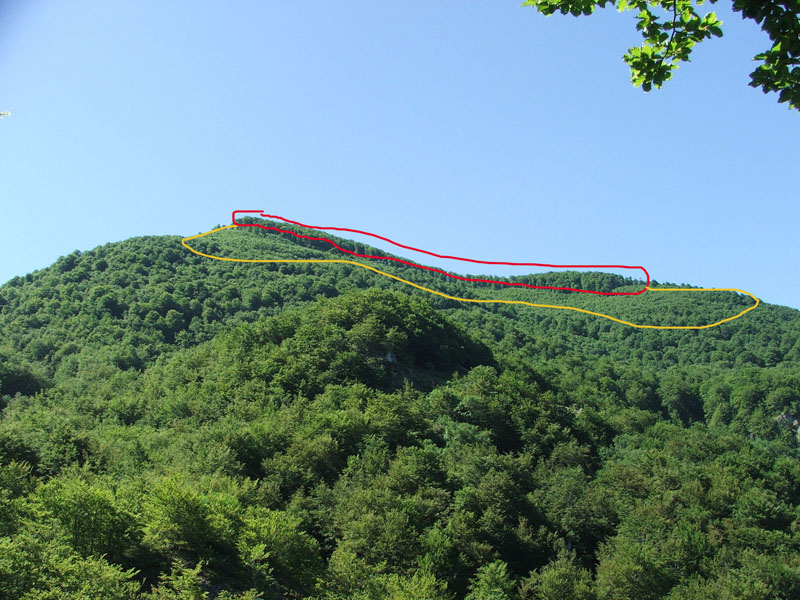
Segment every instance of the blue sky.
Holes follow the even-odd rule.
[[[590,18],[544,17],[516,2],[188,2],[55,2],[7,0],[0,5],[0,109],[13,111],[0,125],[0,282],[48,265],[61,255],[138,235],[194,234],[228,222],[233,209],[260,209],[308,224],[362,229],[444,254],[524,262],[642,264],[659,281],[745,289],[767,301],[800,308],[800,282],[796,276],[800,225],[800,115],[747,85],[753,55],[768,46],[765,34],[719,4],[714,7],[724,20],[725,38],[701,44],[664,89],[646,94],[632,87],[621,54],[638,40],[633,14],[607,9]]]

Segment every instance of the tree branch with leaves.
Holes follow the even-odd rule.
[[[713,11],[700,15],[700,6],[707,2],[703,0],[526,0],[522,5],[534,7],[543,14],[549,16],[557,12],[577,16],[590,15],[598,8],[614,5],[620,12],[637,11],[636,26],[644,39],[641,45],[630,49],[622,56],[630,68],[632,84],[648,92],[654,87],[659,88],[672,77],[680,62],[688,62],[692,51],[699,42],[723,35],[721,22]],[[753,58],[761,63],[751,74],[750,86],[763,89],[764,93],[773,92],[778,93],[778,101],[788,103],[790,108],[800,110],[800,0],[732,0],[732,9],[746,19],[754,20],[767,34],[773,45]],[[719,0],[708,0],[708,4],[714,4]]]

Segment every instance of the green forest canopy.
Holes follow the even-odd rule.
[[[137,238],[62,257],[50,267],[0,286],[0,598],[183,598],[448,599],[796,598],[800,593],[800,473],[798,434],[800,412],[800,311],[765,304],[741,319],[707,331],[641,331],[584,315],[509,306],[466,305],[423,294],[346,265],[245,265],[203,259],[182,249],[176,236]],[[236,229],[209,240],[207,249],[222,255],[328,256],[328,246],[261,231]],[[737,295],[719,295],[699,303],[680,297],[652,307],[644,297],[630,311],[687,320],[738,306]],[[639,283],[609,274],[566,273],[531,276],[526,280],[618,291]],[[439,288],[477,297],[490,288],[418,273]]]

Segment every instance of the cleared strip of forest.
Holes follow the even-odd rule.
[[[523,305],[538,308],[547,308],[561,310],[568,310],[600,317],[625,325],[640,329],[687,330],[708,329],[739,318],[756,308],[760,302],[758,298],[746,291],[734,288],[670,288],[650,287],[649,282],[643,291],[650,292],[734,292],[746,295],[752,299],[755,303],[736,314],[709,324],[699,325],[652,325],[635,323],[606,314],[572,306],[534,303],[522,300],[492,299],[477,299],[455,296],[431,289],[362,263],[345,259],[252,259],[225,257],[204,253],[190,246],[187,242],[221,231],[239,227],[239,224],[232,224],[182,239],[181,244],[187,249],[197,255],[216,260],[245,263],[334,263],[347,264],[360,267],[426,292],[452,300],[471,303],[487,304],[492,303]],[[406,263],[417,267],[414,263]]]

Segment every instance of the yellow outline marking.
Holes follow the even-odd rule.
[[[681,330],[708,329],[739,318],[748,312],[753,310],[760,304],[760,300],[747,291],[733,288],[654,288],[646,287],[647,292],[673,292],[677,291],[690,292],[719,291],[735,292],[747,295],[755,301],[754,305],[747,308],[736,315],[711,324],[695,326],[665,326],[636,324],[604,314],[570,306],[564,306],[533,303],[521,300],[479,299],[470,299],[453,296],[430,289],[361,263],[344,259],[242,259],[222,257],[206,254],[198,251],[189,246],[186,241],[196,239],[222,230],[238,227],[235,225],[228,225],[203,233],[181,239],[181,244],[195,254],[212,259],[233,262],[256,263],[338,263],[349,264],[361,267],[424,291],[452,300],[474,303],[497,303],[526,305],[526,306],[567,310],[593,315],[636,328],[645,329],[674,329]]]

